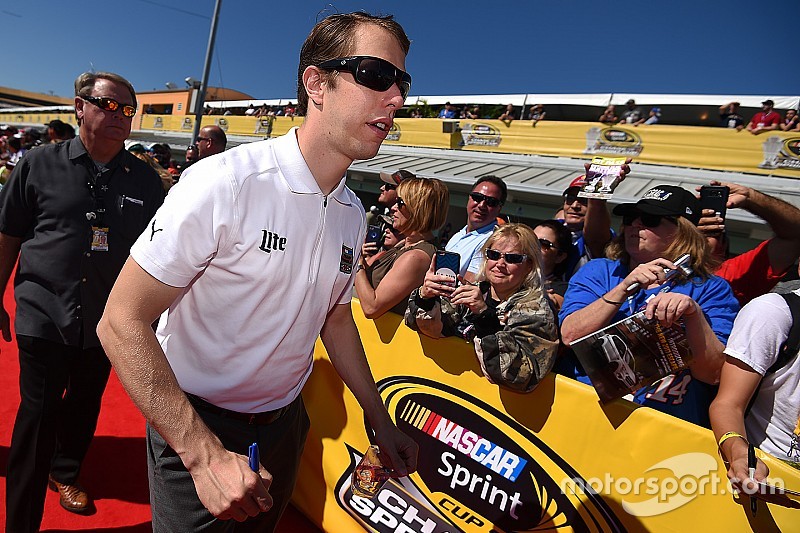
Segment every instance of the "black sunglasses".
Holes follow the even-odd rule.
[[[470,196],[475,203],[480,203],[485,200],[487,206],[492,207],[496,207],[502,205],[502,202],[497,198],[485,195],[481,193],[475,192],[471,192],[469,196]]]
[[[398,187],[395,185],[390,184],[386,183],[383,183],[382,186],[384,187],[386,191],[394,190]]]
[[[332,59],[317,65],[318,68],[326,70],[346,71],[352,74],[356,83],[378,92],[385,92],[397,83],[404,101],[410,90],[412,79],[409,74],[399,69],[386,60],[370,56],[355,56],[353,57]]]
[[[665,219],[677,225],[677,219],[671,216],[663,215],[640,213],[636,212],[628,215],[623,215],[623,225],[632,225],[637,218],[641,221],[642,225],[648,228],[654,228],[658,227],[663,219]]]
[[[524,262],[528,258],[527,254],[511,253],[505,253],[492,249],[487,249],[485,254],[488,259],[494,261],[498,261],[502,257],[504,258],[506,263],[513,264],[518,264]]]
[[[136,114],[137,108],[134,106],[125,104],[121,104],[117,101],[111,98],[105,97],[81,96],[82,99],[93,104],[94,105],[105,111],[114,112],[121,108],[123,115],[128,118],[132,117]]]
[[[195,141],[195,144],[199,143],[201,141],[212,141],[212,139],[211,138],[201,137],[197,137]]]
[[[576,201],[585,206],[588,205],[588,198],[583,197],[579,197],[576,195],[565,195],[563,196],[565,204],[571,205],[576,202]]]
[[[559,250],[559,248],[552,242],[546,239],[542,238],[538,238],[538,241],[542,249],[552,249]]]
[[[402,198],[398,197],[395,204],[398,210],[403,208],[403,207],[407,205],[403,200]]]

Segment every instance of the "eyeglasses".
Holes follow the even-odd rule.
[[[402,209],[403,207],[407,205],[402,198],[398,197],[395,204],[398,210]]]
[[[412,78],[409,74],[399,69],[386,60],[370,56],[355,56],[353,57],[332,59],[319,64],[318,68],[328,70],[345,71],[352,74],[356,83],[378,92],[385,92],[397,83],[404,101],[410,90]]]
[[[383,183],[382,186],[386,191],[395,190],[397,187],[398,186],[386,183]]]
[[[502,202],[497,198],[490,196],[485,195],[481,193],[475,192],[471,192],[469,195],[475,203],[480,203],[484,201],[486,202],[487,206],[494,208],[495,207],[502,205]]]
[[[130,118],[136,114],[137,108],[134,106],[125,104],[121,104],[117,101],[111,98],[105,97],[81,96],[82,99],[93,104],[94,105],[105,111],[114,112],[121,108],[123,116]]]
[[[633,213],[628,215],[623,215],[623,225],[632,225],[637,218],[641,221],[642,225],[648,228],[656,228],[661,224],[661,220],[665,219],[677,225],[677,218],[670,216],[653,214],[639,213]]]
[[[559,250],[559,248],[552,242],[548,240],[543,238],[539,238],[538,241],[542,249],[547,250],[552,249]]]
[[[197,144],[201,141],[207,141],[211,142],[212,140],[211,138],[201,137],[197,137],[195,141],[195,144]]]
[[[485,254],[488,259],[494,261],[498,261],[502,257],[504,258],[506,263],[513,264],[518,264],[524,262],[528,258],[527,254],[509,253],[505,253],[492,249],[487,249]]]

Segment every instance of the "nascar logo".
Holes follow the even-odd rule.
[[[452,421],[410,400],[401,414],[401,418],[421,431],[460,452],[487,468],[511,481],[515,481],[527,464],[526,460]]]

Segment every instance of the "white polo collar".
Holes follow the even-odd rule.
[[[293,193],[302,194],[323,194],[318,184],[310,170],[300,150],[297,138],[297,127],[293,127],[284,135],[275,139],[274,154],[288,187]],[[345,187],[346,175],[341,180],[329,196],[344,205],[351,205],[352,202]]]

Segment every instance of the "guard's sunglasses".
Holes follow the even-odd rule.
[[[665,219],[677,225],[677,220],[675,217],[664,215],[650,214],[635,212],[624,216],[623,217],[623,225],[632,225],[634,221],[638,218],[643,226],[649,228],[656,228],[661,224],[661,220]]]
[[[111,112],[115,112],[120,108],[123,115],[128,118],[132,117],[136,114],[137,108],[131,105],[121,104],[117,101],[111,98],[105,97],[81,96],[82,99],[93,104],[94,105],[105,111]]]
[[[316,66],[321,69],[328,70],[345,71],[352,74],[356,83],[378,92],[384,92],[391,88],[393,84],[397,84],[404,101],[410,90],[412,79],[409,74],[399,69],[386,60],[370,56],[354,56],[354,57],[331,59]]]
[[[498,261],[502,257],[504,258],[506,263],[513,264],[518,264],[524,262],[528,258],[527,254],[511,253],[504,253],[497,250],[491,249],[487,249],[485,254],[488,259],[494,261]]]

